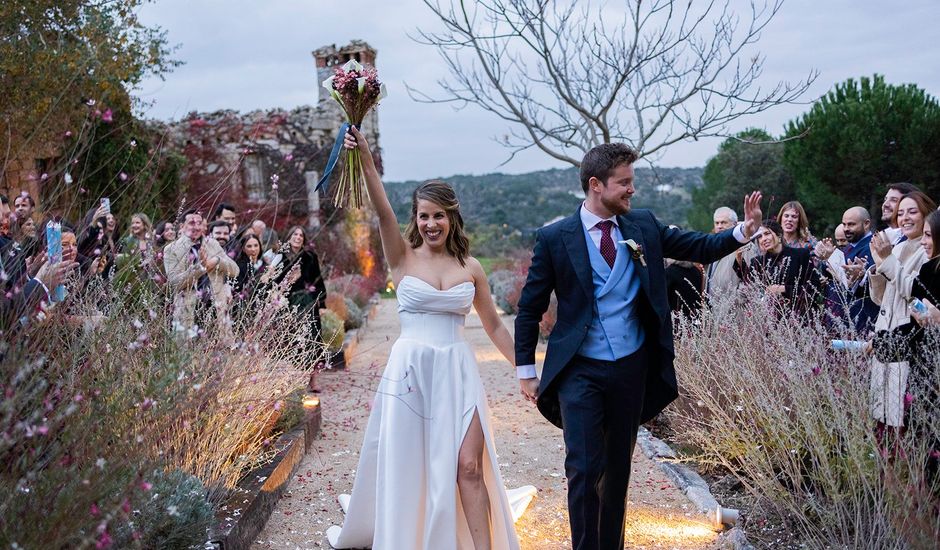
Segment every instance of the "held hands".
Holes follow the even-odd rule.
[[[761,191],[754,191],[745,197],[744,204],[744,212],[745,216],[742,228],[745,238],[749,239],[754,235],[760,227],[762,222],[762,213],[760,203],[762,196]]]
[[[526,400],[532,403],[536,403],[538,395],[539,385],[539,379],[537,378],[519,379],[522,394]]]

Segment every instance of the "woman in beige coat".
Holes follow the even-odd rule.
[[[875,331],[891,330],[910,321],[909,305],[913,281],[917,276],[921,267],[928,259],[920,243],[926,216],[936,209],[934,202],[922,192],[912,192],[903,196],[894,215],[896,222],[906,239],[893,247],[883,232],[875,234],[870,242],[874,264],[869,272],[870,295],[873,301],[881,307],[875,325]],[[886,426],[897,428],[904,425],[904,409],[909,363],[905,361],[884,363],[873,357],[871,362],[870,386],[872,415],[879,423],[879,427]]]

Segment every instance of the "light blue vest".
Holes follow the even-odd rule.
[[[591,263],[594,294],[594,310],[591,325],[577,354],[588,358],[611,361],[627,356],[639,349],[644,340],[644,332],[636,310],[636,298],[640,289],[640,280],[635,272],[637,268],[626,246],[615,241],[623,240],[619,233],[619,229],[616,225],[610,232],[617,248],[617,255],[613,268],[610,268],[585,228],[584,233]]]

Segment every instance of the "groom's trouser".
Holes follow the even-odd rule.
[[[647,361],[645,346],[636,352],[615,361],[598,360],[577,356],[564,368],[557,385],[567,453],[565,464],[568,483],[568,502],[573,550],[621,550],[624,546],[624,518],[632,455],[636,441],[646,387]]]

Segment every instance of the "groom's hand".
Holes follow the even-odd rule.
[[[537,378],[519,379],[522,396],[523,395],[529,402],[536,403],[539,387],[539,379]]]
[[[760,227],[762,222],[762,213],[760,203],[762,196],[761,191],[754,191],[745,197],[744,204],[744,221],[742,229],[745,238],[750,239],[757,231]]]

